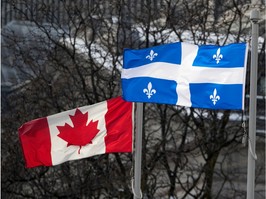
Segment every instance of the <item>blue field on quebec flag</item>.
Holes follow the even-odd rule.
[[[130,95],[128,100],[128,95],[124,96],[125,100],[129,101],[142,102],[156,103],[169,104],[175,104],[176,102],[177,96],[178,98],[176,91],[177,84],[175,81],[171,80],[166,80],[155,78],[151,78],[147,77],[145,78],[137,78],[123,79],[123,89],[128,90],[134,89],[135,94],[136,93],[140,93],[140,95]],[[143,85],[146,85],[146,88],[143,88]],[[134,88],[131,87],[131,85],[134,85]]]
[[[224,46],[208,45],[204,45],[200,46],[181,42],[168,44],[137,50],[128,49],[124,50],[123,68],[121,77],[122,81],[122,86],[123,98],[128,101],[137,102],[157,103],[177,105],[189,107],[216,109],[236,109],[234,110],[244,109],[245,78],[246,74],[247,47],[246,43],[237,43]]]

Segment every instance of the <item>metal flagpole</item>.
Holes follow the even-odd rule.
[[[140,199],[142,198],[141,185],[141,168],[142,150],[142,138],[143,120],[143,103],[136,103],[136,127],[135,146],[135,154],[134,173],[134,185],[133,189],[134,199]]]
[[[252,25],[251,49],[251,53],[250,86],[250,91],[249,112],[249,135],[248,139],[249,139],[248,145],[249,143],[248,149],[249,147],[248,154],[248,160],[247,181],[247,199],[254,199],[255,177],[255,163],[256,157],[254,156],[255,152],[256,144],[256,108],[257,104],[256,100],[257,96],[257,75],[258,61],[257,63],[258,55],[258,33],[259,35],[258,27],[258,23],[260,16],[260,15],[259,11],[255,8],[251,11],[250,18]]]

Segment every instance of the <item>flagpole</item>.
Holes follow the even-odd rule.
[[[135,146],[135,155],[134,174],[134,183],[133,187],[134,199],[140,199],[142,198],[141,185],[141,168],[142,150],[142,138],[143,120],[143,103],[136,103],[136,127]]]
[[[260,15],[259,11],[255,8],[251,11],[250,18],[252,25],[251,49],[251,59],[250,80],[250,91],[249,112],[249,140],[248,145],[249,143],[248,157],[248,161],[247,182],[247,199],[254,199],[255,177],[255,160],[256,158],[254,157],[256,145],[256,112],[257,100],[256,102],[257,94],[257,75],[258,61],[257,63],[258,57],[258,33],[259,35],[258,27],[258,23],[260,16]]]

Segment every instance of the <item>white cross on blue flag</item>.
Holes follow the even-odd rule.
[[[177,105],[197,108],[220,109],[233,109],[235,110],[244,109],[245,77],[246,75],[247,43],[237,43],[224,46],[206,45],[199,46],[181,42],[168,44],[138,50],[124,49],[124,57],[122,75],[121,74],[123,97],[126,101],[156,103]]]

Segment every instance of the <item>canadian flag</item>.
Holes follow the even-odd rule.
[[[132,137],[134,118],[133,103],[124,101],[121,97],[119,97],[88,106],[86,106],[31,121],[24,124],[19,128],[19,136],[27,168],[30,168],[43,165],[48,166],[57,165],[67,161],[80,159],[106,153],[125,152],[132,152]]]

